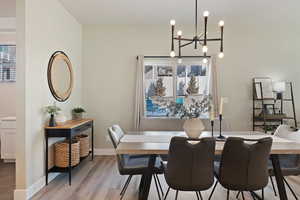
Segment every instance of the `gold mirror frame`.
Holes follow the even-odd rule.
[[[47,77],[48,81],[48,85],[53,96],[56,100],[60,102],[64,102],[70,97],[73,87],[74,82],[73,71],[72,65],[68,57],[64,52],[60,51],[57,51],[53,53],[50,59],[48,64]],[[60,59],[64,60],[68,67],[69,72],[70,76],[70,84],[66,92],[65,92],[61,95],[59,95],[53,85],[52,75],[51,73],[53,68],[53,64],[56,59]]]

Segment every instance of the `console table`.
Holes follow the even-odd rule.
[[[91,158],[93,161],[94,155],[94,133],[93,120],[91,119],[83,119],[79,120],[70,120],[61,125],[60,125],[53,127],[46,126],[45,129],[45,140],[46,140],[45,144],[46,148],[45,163],[45,165],[46,185],[48,185],[48,174],[51,173],[61,172],[62,173],[68,173],[69,175],[69,185],[71,185],[72,172],[72,168],[71,163],[71,154],[72,150],[71,139],[75,136],[81,133],[86,130],[91,129]],[[66,138],[69,142],[69,167],[65,168],[54,167],[50,169],[48,169],[48,140],[50,137],[57,138],[62,137]],[[82,161],[84,158],[80,160]]]

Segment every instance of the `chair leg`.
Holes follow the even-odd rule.
[[[199,196],[197,191],[195,191],[197,198],[197,200],[200,200]]]
[[[242,195],[242,199],[245,200],[244,194],[243,190],[241,193]]]
[[[167,200],[166,199],[170,190],[170,187],[168,188],[163,200]]]
[[[211,192],[208,200],[210,200],[215,190],[218,183],[218,182],[217,180],[213,188],[212,192]]]
[[[271,183],[274,193],[275,196],[277,196],[277,194],[276,190],[272,176],[270,176]]]
[[[241,192],[242,191],[239,191],[236,196],[236,200],[238,198]]]
[[[262,200],[264,200],[264,188],[262,188]]]
[[[198,191],[199,195],[201,200],[203,200],[203,199],[202,195],[200,191]]]
[[[157,192],[159,200],[161,200],[160,191],[158,185],[157,180],[155,175],[153,175],[154,179]]]
[[[176,193],[175,200],[179,199],[178,198],[178,190],[176,190]]]
[[[130,175],[127,179],[120,193],[121,197],[121,200],[124,195],[130,182],[133,175]]]
[[[298,198],[293,190],[289,184],[284,177],[283,179],[285,183],[288,187],[291,192],[296,200],[298,200]]]
[[[164,194],[161,183],[160,182],[159,178],[157,174],[155,174],[157,180],[161,191],[162,196],[164,196]]]
[[[228,189],[227,192],[227,200],[229,200],[230,191]]]

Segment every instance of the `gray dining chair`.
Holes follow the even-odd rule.
[[[252,191],[262,190],[262,199],[264,199],[264,189],[268,183],[268,163],[269,155],[271,150],[272,142],[272,138],[270,137],[265,138],[257,140],[253,140],[240,138],[236,137],[229,137],[226,141],[223,150],[220,162],[215,162],[215,175],[217,180],[209,197],[210,200],[212,196],[218,183],[220,183],[223,187],[227,189],[227,200],[229,199],[230,191],[237,191],[242,194],[244,200],[244,192],[246,191],[250,192],[254,200]]]
[[[117,160],[118,168],[120,175],[128,175],[128,177],[120,193],[121,196],[120,199],[123,199],[124,196],[129,184],[131,180],[134,175],[142,175],[148,172],[148,165],[150,157],[147,155],[133,155],[135,156],[127,155],[122,155],[116,154]],[[157,174],[163,174],[163,168],[161,165],[161,161],[158,157],[156,160],[155,166],[153,170],[153,176],[155,183],[156,188],[159,199],[163,197],[164,193],[159,179]],[[122,129],[117,125],[113,125],[112,127],[108,128],[108,133],[114,147],[116,149],[121,139],[124,135],[124,133]]]
[[[283,179],[285,184],[286,184],[289,189],[296,200],[298,200],[298,198],[296,194],[289,183],[288,182],[285,177],[294,176],[299,176],[300,174],[300,155],[279,155],[279,161],[281,166],[281,170],[284,177]],[[288,125],[280,125],[275,132],[274,135],[278,137],[286,139],[291,140],[297,143],[300,143],[300,132],[292,130]],[[274,184],[273,178],[271,177],[275,176],[273,168],[271,163],[269,163],[269,172],[270,178],[274,192],[275,196],[277,196],[276,190]]]
[[[169,187],[164,198],[164,200],[167,198],[170,188],[176,191],[176,195],[175,199],[177,200],[178,196],[178,191],[192,191],[196,193],[197,199],[202,198],[201,191],[209,189],[213,185],[214,181],[213,164],[214,160],[215,146],[215,139],[211,138],[193,139],[181,137],[173,137],[170,144],[169,149],[168,160],[164,168],[166,181]]]

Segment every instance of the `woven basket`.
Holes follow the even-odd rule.
[[[81,134],[83,135],[79,135],[75,138],[79,141],[80,141],[80,155],[81,159],[83,157],[85,157],[89,155],[90,146],[89,148],[89,136],[85,134]]]
[[[64,141],[55,144],[55,166],[65,168],[69,166],[69,143],[68,141]],[[72,167],[78,165],[80,161],[80,142],[76,140],[73,139],[71,149],[72,147],[71,158],[71,165]]]

